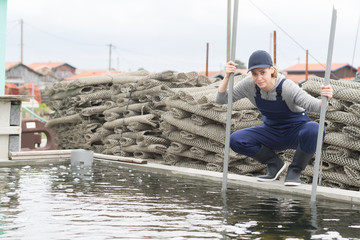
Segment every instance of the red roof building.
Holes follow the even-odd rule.
[[[33,83],[39,86],[41,86],[43,79],[44,76],[40,73],[37,72],[25,65],[20,62],[6,62],[5,65],[5,72],[6,78],[5,82],[8,83],[14,84],[19,87],[20,85],[28,83]]]
[[[38,63],[33,63],[27,66],[30,68],[44,75],[51,75],[55,77],[56,79],[60,80],[73,76],[75,73],[76,68],[64,62],[42,62]]]
[[[333,63],[331,66],[331,74],[330,78],[333,79],[354,79],[357,69],[349,64],[347,63]],[[282,72],[284,72],[287,78],[291,79],[296,82],[299,82],[306,79],[305,78],[306,64],[297,64],[283,70]],[[308,76],[314,75],[319,77],[323,77],[325,76],[326,64],[308,64]]]
[[[88,77],[99,76],[107,74],[122,73],[119,71],[108,71],[102,70],[100,71],[84,71],[80,73],[64,79],[65,80],[75,80],[81,78]]]

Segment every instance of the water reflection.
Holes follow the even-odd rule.
[[[112,167],[96,164],[91,168],[74,168],[64,165],[41,167],[0,169],[0,196],[10,196],[10,201],[1,204],[1,219],[5,224],[0,227],[7,239],[78,239],[80,235],[84,239],[252,239],[321,239],[336,233],[343,238],[354,239],[359,236],[360,216],[358,207],[349,205],[318,202],[318,205],[310,206],[308,199],[264,192],[249,188],[241,188],[230,185],[226,192],[221,192],[221,183],[195,178],[191,179],[180,176],[138,171],[122,167]]]

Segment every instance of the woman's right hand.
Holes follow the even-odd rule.
[[[231,73],[235,73],[236,69],[236,67],[239,65],[231,61],[230,61],[228,62],[227,63],[225,67],[225,73],[226,77],[229,77]]]

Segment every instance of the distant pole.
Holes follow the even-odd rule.
[[[5,78],[6,80],[5,71],[5,66],[6,46],[6,30],[7,10],[7,0],[0,0],[0,95],[4,95],[5,93]]]
[[[326,96],[322,97],[319,126],[317,141],[316,150],[316,155],[314,167],[314,172],[312,184],[311,202],[316,202],[316,195],[319,173],[320,161],[322,148],[324,125],[325,116],[326,112],[327,98]],[[324,84],[325,86],[329,85],[330,81],[331,67],[332,58],[336,24],[337,14],[335,8],[333,8],[331,26],[329,41],[328,50],[327,62],[325,74]]]
[[[234,75],[233,73],[229,75],[228,94],[228,101],[227,114],[226,125],[225,140],[224,161],[223,168],[223,172],[222,191],[226,191],[227,187],[228,164],[229,160],[230,142],[231,121],[232,109],[233,91]],[[234,0],[233,26],[232,34],[231,47],[231,51],[230,60],[234,62],[235,61],[236,43],[237,26],[238,14],[238,0]]]
[[[23,63],[23,19],[20,20],[21,28],[21,55],[20,62]]]
[[[353,66],[354,62],[355,55],[356,49],[356,47],[358,35],[360,24],[360,16],[359,19],[357,29],[355,40],[353,54],[352,59],[351,66]],[[352,68],[351,69],[351,75],[352,73]]]
[[[306,63],[305,78],[306,83],[308,80],[308,50],[306,50]]]
[[[227,47],[226,62],[230,61],[230,52],[231,30],[231,0],[228,0],[227,3]]]
[[[277,45],[276,40],[276,32],[275,30],[273,36],[274,34],[274,47],[273,45],[274,50],[274,54],[273,59],[274,57],[274,66],[276,66],[276,57],[277,59],[276,52],[276,43]]]
[[[112,48],[112,44],[109,44],[109,66],[108,70],[110,73],[111,69],[111,58]]]
[[[208,76],[208,66],[209,52],[209,43],[207,43],[206,47],[207,45],[206,50],[206,76]]]

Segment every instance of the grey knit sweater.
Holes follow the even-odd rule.
[[[290,110],[294,112],[301,112],[305,110],[311,112],[318,112],[319,114],[321,108],[320,104],[320,100],[310,95],[302,89],[295,83],[292,80],[286,79],[282,86],[282,98],[286,103]],[[250,75],[236,84],[233,89],[233,102],[241,99],[245,97],[248,98],[256,107],[255,97],[256,93],[255,83]],[[261,98],[267,100],[276,100],[276,88],[279,84],[281,80],[285,78],[285,75],[278,74],[275,86],[269,93],[261,89],[260,88]],[[215,102],[219,104],[227,104],[228,96],[228,92],[217,92]]]

